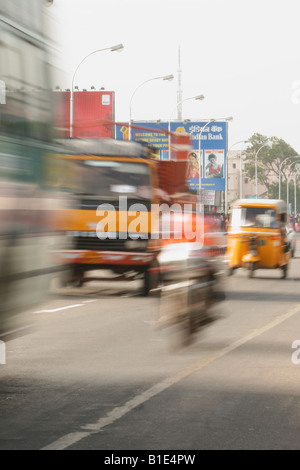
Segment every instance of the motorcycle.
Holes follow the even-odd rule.
[[[189,345],[195,341],[197,334],[218,318],[212,310],[213,306],[225,299],[218,262],[213,258],[207,255],[205,251],[194,246],[190,243],[175,243],[164,247],[159,257],[160,268],[159,311],[158,326],[163,327],[169,327],[173,328],[172,342],[175,347],[183,347]]]

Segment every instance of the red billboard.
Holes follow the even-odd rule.
[[[109,122],[114,122],[115,118],[115,93],[111,91],[75,91],[73,94],[73,138],[82,138],[86,137],[91,138],[115,138],[115,126]],[[71,117],[71,91],[55,91],[53,94],[53,102],[55,126],[58,136],[63,137],[70,137]],[[100,123],[107,121],[106,125]]]

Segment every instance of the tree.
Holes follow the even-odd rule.
[[[280,165],[282,164],[281,171],[281,177],[282,181],[286,180],[289,172],[289,166],[293,160],[292,158],[288,159],[283,165],[284,160],[288,157],[293,157],[297,155],[294,149],[282,139],[279,139],[275,137],[268,138],[256,132],[248,141],[250,144],[244,152],[245,157],[244,159],[245,163],[244,174],[252,180],[252,181],[256,179],[255,171],[256,169],[255,158],[257,153],[257,177],[258,183],[263,184],[267,188],[269,197],[270,197],[271,193],[273,198],[276,193],[276,187],[278,188],[279,184]],[[278,197],[278,189],[277,190],[277,199]],[[262,147],[265,143],[266,145]]]

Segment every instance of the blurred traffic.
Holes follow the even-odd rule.
[[[82,104],[81,100],[90,100],[86,93],[74,95],[74,89],[59,93],[53,92],[52,76],[49,72],[52,44],[45,21],[44,3],[16,1],[10,2],[1,1],[1,55],[0,104],[0,221],[0,337],[24,328],[22,313],[45,299],[53,279],[58,277],[63,285],[81,286],[90,280],[89,273],[109,272],[109,281],[141,279],[143,296],[155,293],[159,299],[157,321],[159,325],[179,324],[184,344],[190,342],[197,331],[214,319],[213,306],[225,298],[223,283],[225,250],[230,275],[238,267],[248,267],[251,277],[257,268],[280,268],[286,278],[289,258],[295,251],[295,232],[298,222],[293,220],[288,226],[287,209],[278,200],[269,207],[267,200],[238,203],[234,205],[229,222],[224,174],[226,150],[220,146],[227,131],[226,122],[216,124],[214,118],[203,126],[191,126],[190,133],[198,132],[199,148],[195,151],[192,135],[179,125],[174,133],[162,127],[158,130],[112,121],[113,93],[94,94],[92,100]],[[128,140],[129,136],[141,134],[146,130],[163,137],[168,144],[168,158],[150,142]],[[100,120],[87,112],[96,95],[108,111]],[[258,221],[249,230],[239,218],[248,216],[251,211]],[[208,132],[212,147],[200,149],[203,130]],[[201,187],[201,171],[205,171],[206,187],[222,188],[212,192]],[[122,139],[115,139],[115,126],[120,128]],[[78,109],[84,110],[78,118]],[[202,169],[200,159],[206,162]],[[16,33],[15,22],[20,26]]]
[[[188,332],[191,340],[195,332],[201,325],[208,323],[208,308],[223,297],[219,280],[221,268],[217,261],[223,253],[226,245],[226,236],[222,231],[222,219],[213,215],[203,215],[198,195],[192,194],[186,184],[188,152],[179,159],[162,161],[155,158],[151,148],[140,143],[93,138],[89,139],[59,139],[64,152],[56,155],[57,161],[71,165],[67,173],[73,189],[74,207],[63,212],[59,226],[72,246],[52,251],[59,262],[69,264],[69,277],[64,276],[63,284],[81,286],[95,277],[100,270],[108,275],[107,280],[113,281],[142,279],[142,294],[146,296],[154,292],[159,294],[159,325],[167,324],[160,318],[173,316],[172,322],[182,326],[189,321],[190,329],[182,328],[186,337]],[[184,290],[186,298],[186,308],[178,315],[173,303],[174,295],[182,298]],[[172,300],[168,295],[172,289]]]
[[[150,16],[148,11],[132,30],[118,7],[111,13],[109,2],[48,0],[0,0],[0,378],[0,449],[119,449],[119,453],[106,452],[105,463],[119,464],[122,449],[162,449],[149,455],[149,462],[163,462],[164,449],[299,447],[297,406],[300,400],[297,367],[300,363],[300,340],[295,336],[300,327],[299,260],[300,218],[297,189],[298,154],[281,139],[255,134],[249,139],[232,143],[231,117],[191,120],[182,118],[182,104],[187,100],[203,100],[204,95],[182,98],[180,47],[178,53],[178,89],[170,101],[178,116],[168,120],[139,121],[131,119],[134,114],[152,115],[151,106],[143,106],[142,98],[132,115],[132,99],[143,84],[160,78],[167,87],[173,75],[152,76],[162,55],[164,67],[171,59],[171,38],[168,47],[154,47],[153,35],[140,34]],[[135,35],[129,44],[135,56],[111,54],[118,64],[114,71],[108,59],[85,68],[86,75],[76,72],[93,53],[121,51],[124,44],[98,49],[116,33],[125,41],[128,31]],[[220,22],[213,47],[202,48],[201,81],[206,86],[205,74],[211,74],[229,59],[221,50],[223,29]],[[160,106],[168,107],[168,96],[151,87],[144,93],[158,117]],[[199,115],[212,115],[225,108],[218,89],[207,109],[201,104]],[[190,30],[191,9],[178,8],[181,35],[186,23]],[[226,83],[218,73],[206,91],[220,83],[232,85],[239,92],[231,72]],[[131,106],[125,122],[118,122],[116,116],[122,114],[122,102]],[[256,104],[244,107],[249,118],[257,116]],[[194,61],[197,41],[189,41],[189,55]],[[176,463],[176,451],[165,455],[164,463]],[[254,120],[259,126],[269,125],[260,106],[260,120]],[[69,55],[60,48],[59,41],[72,44]],[[73,44],[72,23],[81,42]],[[216,4],[213,11],[229,29]],[[107,76],[114,90],[102,87]],[[229,90],[222,94],[232,106]],[[238,134],[247,128],[238,121]],[[94,28],[91,15],[99,21]],[[61,59],[67,70],[60,70]],[[159,12],[157,26],[163,18]]]
[[[159,158],[153,146],[126,140],[114,140],[112,130],[114,125],[113,121],[102,123],[109,138],[97,138],[93,133],[98,131],[98,122],[78,122],[73,92],[53,93],[52,75],[49,71],[52,46],[43,3],[15,1],[10,2],[1,1],[1,72],[1,98],[0,135],[1,143],[0,176],[1,187],[0,200],[0,259],[1,267],[0,290],[0,336],[23,331],[25,318],[22,314],[45,299],[53,278],[58,276],[63,285],[73,284],[79,287],[89,280],[88,272],[110,271],[108,279],[116,281],[142,279],[144,296],[160,291],[159,318],[173,316],[173,321],[189,326],[183,328],[190,340],[197,329],[208,322],[210,306],[224,297],[219,281],[220,268],[219,259],[224,253],[226,244],[226,217],[224,213],[205,214],[200,192],[193,191],[186,181],[192,176],[189,167],[193,152],[189,134],[184,134],[180,128],[176,133],[164,132],[165,137],[171,144],[168,161]],[[59,113],[62,109],[70,115],[69,128],[65,129],[65,122]],[[174,306],[174,298],[185,299],[179,315]],[[111,104],[113,96],[106,94],[100,97],[105,105]],[[132,126],[123,124],[123,136],[128,136]],[[80,139],[84,126],[87,136]],[[92,116],[85,114],[82,118],[92,120]],[[66,103],[72,104],[72,110],[65,108]],[[15,28],[16,22],[20,26],[17,33]],[[214,130],[220,132],[221,126]]]

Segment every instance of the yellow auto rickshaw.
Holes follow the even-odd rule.
[[[287,221],[287,207],[285,202],[280,200],[260,199],[242,199],[237,201],[233,204],[228,227],[226,258],[228,265],[228,275],[233,274],[234,270],[241,267],[247,268],[249,277],[253,277],[255,269],[280,269],[282,272],[282,279],[287,277],[288,264],[291,257],[291,247],[287,237],[286,227]]]

